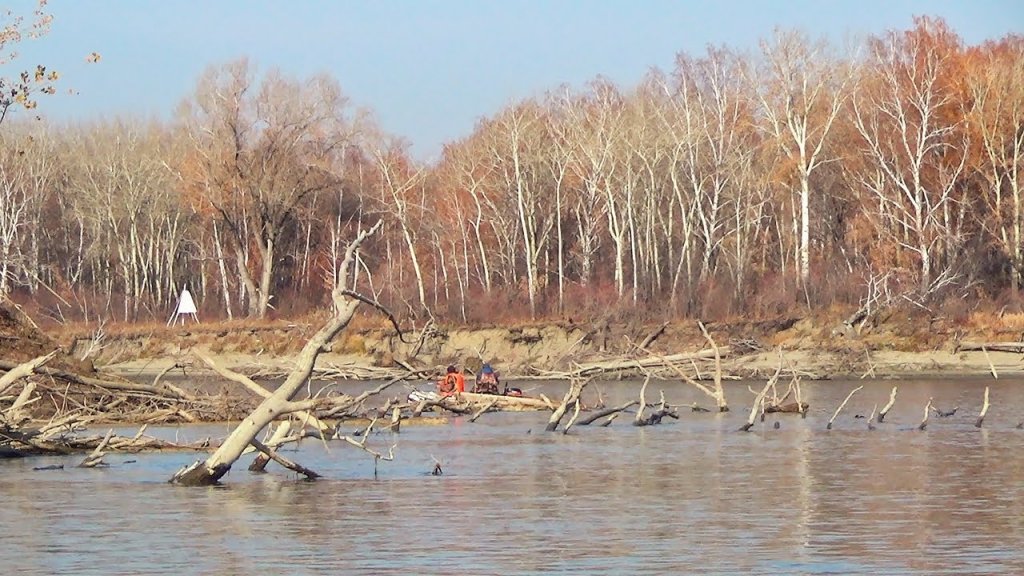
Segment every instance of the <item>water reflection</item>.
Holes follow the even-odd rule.
[[[873,432],[853,416],[887,400],[889,385],[871,383],[853,399],[830,432],[824,425],[854,383],[831,382],[806,385],[805,397],[813,406],[807,420],[784,414],[759,425],[750,433],[736,433],[752,398],[741,383],[730,386],[733,413],[690,414],[657,427],[633,428],[624,417],[608,428],[582,428],[568,435],[543,433],[545,414],[488,414],[475,424],[458,419],[448,426],[402,427],[395,462],[374,464],[366,455],[336,443],[305,442],[291,456],[328,477],[310,484],[278,470],[268,475],[250,475],[240,462],[223,487],[200,489],[170,486],[165,480],[195,454],[155,454],[108,457],[115,466],[101,471],[69,468],[79,459],[40,458],[0,464],[0,525],[6,537],[5,572],[23,574],[246,574],[250,573],[441,574],[666,574],[691,573],[798,574],[965,574],[1024,573],[1024,514],[1021,483],[1023,432],[1012,428],[1024,408],[1019,382],[957,381],[900,382],[900,397],[886,423]],[[929,396],[943,407],[962,406],[953,418],[934,418],[925,432],[914,430]],[[160,433],[190,438],[224,435],[226,426],[163,429]],[[985,384],[992,386],[993,405],[982,431],[972,426]],[[618,403],[635,394],[635,382],[602,385],[607,403]],[[670,387],[665,394],[675,403],[707,402],[697,391]],[[66,470],[41,472],[32,467],[64,462]],[[435,458],[444,466],[444,476],[430,476]],[[383,434],[370,440],[387,447],[391,435]],[[546,395],[559,396],[558,386],[547,386]]]

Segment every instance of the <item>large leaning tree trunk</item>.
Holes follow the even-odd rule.
[[[353,317],[361,301],[344,286],[346,272],[355,262],[357,248],[381,227],[380,220],[373,227],[362,232],[348,247],[332,293],[333,315],[305,345],[296,361],[296,367],[289,375],[284,383],[235,428],[220,447],[206,461],[199,461],[179,471],[171,478],[171,482],[186,485],[209,485],[217,483],[262,431],[279,416],[311,408],[309,402],[293,402],[292,397],[308,382],[318,357],[336,335],[347,326]]]
[[[555,431],[570,406],[578,406],[580,396],[584,388],[588,385],[592,378],[584,379],[575,378],[571,381],[569,390],[566,393],[562,402],[550,417],[545,429],[549,432]]]

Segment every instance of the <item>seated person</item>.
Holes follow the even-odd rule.
[[[486,394],[498,394],[499,384],[499,379],[497,374],[489,364],[484,364],[480,373],[477,377],[474,392]]]
[[[465,391],[465,380],[463,374],[457,370],[455,366],[451,365],[447,367],[445,376],[438,381],[438,390],[442,396],[447,396],[458,395]]]

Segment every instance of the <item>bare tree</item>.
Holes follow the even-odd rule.
[[[826,154],[826,144],[830,137],[833,125],[849,93],[847,86],[852,80],[847,66],[828,55],[828,45],[823,41],[811,42],[804,33],[793,31],[776,30],[772,41],[762,41],[763,71],[753,80],[751,88],[757,93],[766,121],[766,127],[789,164],[793,165],[796,175],[800,207],[798,262],[800,280],[805,286],[809,278],[810,263],[811,193],[811,179],[816,169],[829,160]]]
[[[429,236],[428,221],[424,196],[424,170],[413,164],[404,150],[405,145],[399,140],[385,138],[373,151],[373,157],[378,174],[382,205],[388,206],[398,225],[414,272],[419,306],[422,311],[429,311],[423,270],[418,252],[421,243],[417,239],[421,232]]]
[[[691,276],[689,282],[704,280],[717,271],[717,260],[727,229],[728,222],[726,209],[732,194],[743,193],[736,189],[738,160],[748,153],[747,135],[752,125],[749,115],[750,106],[746,99],[741,82],[746,64],[741,57],[723,49],[710,48],[705,58],[695,59],[681,54],[677,57],[672,98],[680,124],[680,172],[679,179],[693,219],[693,229],[701,244],[700,268],[696,279]]]
[[[335,80],[325,76],[317,76],[305,81],[289,79],[272,69],[257,84],[248,61],[243,59],[219,68],[211,68],[200,78],[193,101],[184,104],[185,125],[194,145],[195,176],[205,189],[205,198],[214,209],[233,250],[238,278],[245,289],[249,316],[263,317],[270,308],[280,245],[294,239],[287,235],[288,227],[293,224],[299,207],[308,204],[318,191],[328,190],[338,185],[335,169],[338,157],[354,139],[357,131],[356,119],[346,116],[348,103]],[[254,246],[256,254],[250,258],[249,248]]]
[[[567,232],[564,221],[567,211],[569,179],[568,177],[572,160],[571,144],[568,140],[566,117],[559,113],[564,100],[549,96],[548,108],[549,116],[546,125],[547,132],[546,136],[550,143],[543,161],[547,169],[547,173],[553,181],[554,207],[552,214],[555,228],[555,275],[557,279],[558,310],[562,311],[565,305]]]
[[[612,155],[613,132],[617,124],[614,117],[622,111],[610,106],[611,100],[600,100],[601,92],[591,95],[565,95],[569,100],[563,111],[568,116],[566,127],[570,139],[573,158],[570,164],[572,177],[577,182],[570,205],[576,224],[577,237],[573,252],[579,269],[578,275],[580,283],[585,286],[592,282],[603,231],[602,221],[607,221],[606,187],[611,174],[614,169]],[[617,99],[615,93],[610,86],[603,96],[610,99]]]
[[[648,80],[655,86],[652,90],[660,93],[660,105],[655,107],[655,129],[665,135],[667,149],[664,169],[660,177],[667,181],[668,199],[662,230],[667,239],[668,263],[671,269],[670,299],[673,304],[677,302],[681,282],[685,279],[688,288],[692,288],[695,277],[694,268],[695,227],[697,203],[693,201],[693,192],[688,185],[690,172],[687,167],[693,145],[692,140],[697,137],[686,113],[688,109],[681,106],[675,83],[661,74],[655,74]]]
[[[678,237],[675,213],[675,199],[668,175],[672,165],[672,153],[675,148],[672,128],[666,124],[667,99],[663,89],[663,77],[652,72],[630,98],[630,121],[627,133],[631,140],[632,161],[637,175],[638,198],[637,217],[633,220],[632,229],[636,241],[639,263],[634,263],[635,273],[634,284],[638,288],[643,283],[649,295],[660,294],[671,282],[670,271],[677,245],[688,241]]]
[[[467,234],[472,232],[472,242],[479,282],[485,293],[490,293],[492,289],[492,277],[490,251],[490,237],[486,224],[489,220],[489,203],[485,197],[487,181],[492,177],[495,169],[495,161],[484,148],[480,138],[475,135],[446,147],[445,156],[438,170],[441,174],[444,182],[451,182],[454,186],[453,195],[463,191],[470,199],[466,202],[472,206],[472,210],[466,213]]]
[[[56,222],[47,222],[46,207],[51,202],[62,176],[60,154],[50,128],[44,123],[8,123],[0,135],[0,221],[0,296],[17,286],[26,286],[34,294],[46,273],[42,260],[43,238],[52,231],[47,228],[59,228]]]
[[[33,196],[29,191],[27,175],[23,165],[14,158],[23,153],[15,142],[3,141],[0,150],[0,297],[5,296],[10,290],[13,278],[20,273],[24,263],[18,256],[19,246],[24,229],[28,226]]]
[[[115,264],[121,293],[124,297],[122,313],[125,319],[135,319],[145,304],[162,305],[167,293],[174,289],[174,266],[183,244],[186,219],[177,197],[174,177],[167,167],[172,156],[161,125],[126,122],[95,125],[78,140],[80,151],[70,166],[69,185],[74,192],[72,199],[75,208],[84,218],[92,241],[91,254],[98,267],[101,261]]]
[[[625,100],[614,85],[599,78],[592,85],[584,116],[589,131],[587,139],[579,149],[582,165],[587,167],[586,186],[602,196],[605,221],[605,231],[610,239],[612,248],[613,278],[618,296],[623,296],[626,288],[626,275],[625,264],[635,178],[625,157],[628,153],[625,149],[626,111]]]

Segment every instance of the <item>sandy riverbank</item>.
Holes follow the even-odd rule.
[[[947,377],[992,376],[993,372],[1001,378],[1024,378],[1024,363],[1020,354],[1001,352],[962,352],[940,351],[913,352],[899,351],[875,351],[863,354],[860,358],[850,358],[850,353],[841,353],[806,350],[782,350],[782,361],[787,370],[792,368],[809,380],[839,380],[868,378],[889,379],[901,379],[923,377]],[[214,359],[222,366],[245,373],[262,372],[285,372],[293,366],[292,357],[232,352],[213,354]],[[779,365],[778,351],[765,351],[726,359],[723,365],[724,373],[744,378],[757,378],[770,376]],[[182,355],[135,359],[103,366],[100,371],[128,378],[152,378],[181,361]],[[335,370],[379,368],[371,357],[329,353],[322,355],[317,367]],[[508,380],[538,378],[537,374],[520,372],[524,366],[507,367],[499,365]],[[196,369],[205,370],[196,365],[190,372]]]
[[[1020,352],[970,351],[966,343],[1016,343],[1024,337],[1024,315],[985,316],[978,314],[959,320],[894,314],[854,330],[833,317],[778,318],[705,323],[708,334],[723,353],[723,372],[741,378],[770,377],[782,357],[783,367],[808,379],[903,378],[925,375],[1024,377],[1024,357]],[[399,335],[391,326],[364,321],[346,329],[320,358],[318,368],[342,374],[396,373],[409,365],[428,374],[440,374],[449,363],[474,374],[484,362],[494,365],[506,379],[565,377],[582,365],[698,353],[712,346],[695,321],[676,321],[655,325],[604,320],[539,322],[512,326],[436,326]],[[210,371],[191,352],[201,350],[222,366],[246,373],[285,373],[319,323],[315,318],[301,321],[235,321],[182,326],[124,325],[109,328],[100,340],[90,327],[40,333],[11,318],[0,346],[0,357],[19,363],[58,347],[66,353],[59,362],[74,369],[77,363],[90,363],[100,371],[132,378],[150,378],[181,362],[193,372]],[[712,363],[704,359],[695,366],[707,376]],[[617,371],[610,377],[640,375]]]

